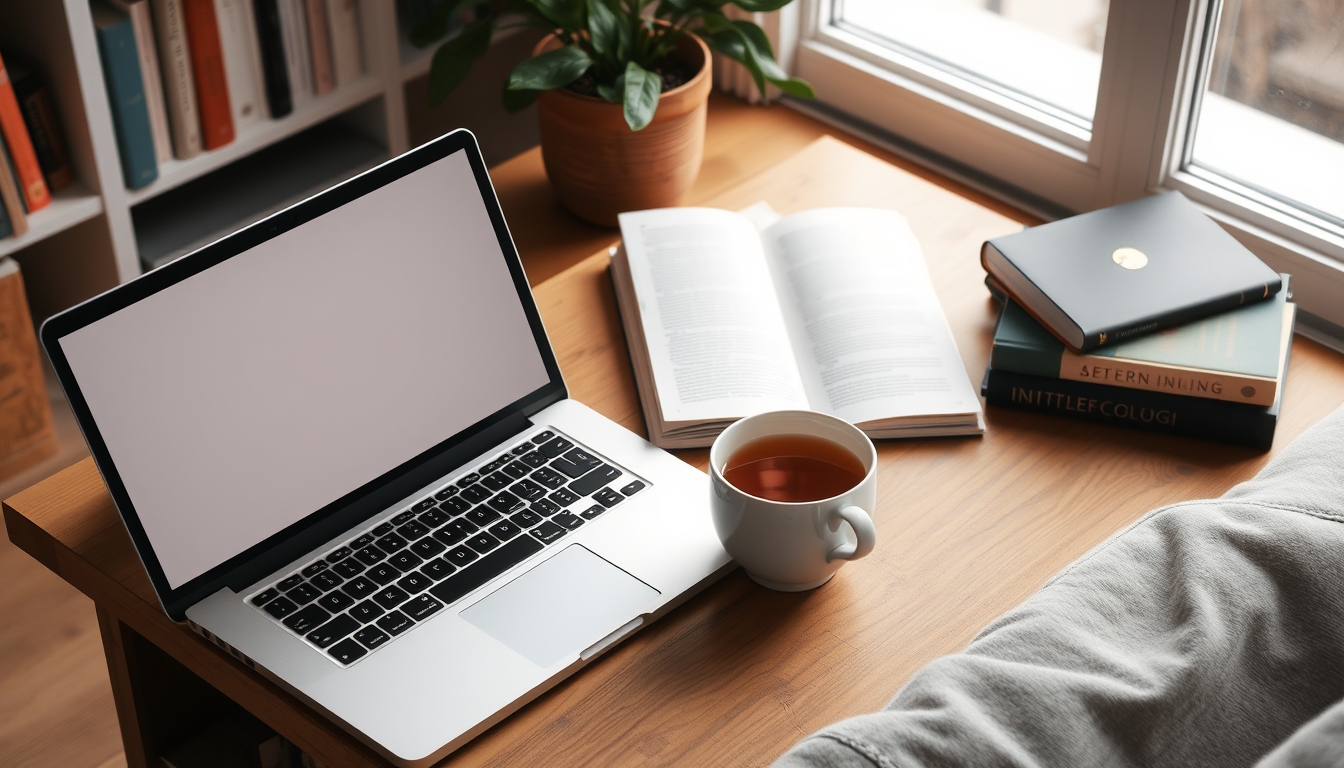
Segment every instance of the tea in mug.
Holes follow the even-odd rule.
[[[811,502],[833,497],[854,489],[864,478],[867,472],[861,460],[839,444],[823,438],[799,434],[782,434],[763,437],[743,444],[728,459],[722,471],[723,478],[742,492],[764,499],[785,502]]]

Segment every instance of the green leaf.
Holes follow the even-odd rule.
[[[625,79],[625,74],[623,71],[615,80],[613,84],[597,84],[596,89],[598,93],[603,99],[616,104],[622,104],[624,99]]]
[[[583,13],[584,3],[573,0],[526,0],[542,17],[556,26],[568,32],[578,32],[584,28]]]
[[[759,91],[764,95],[766,79],[748,42],[739,30],[730,26],[729,28],[706,34],[704,38],[711,48],[744,65],[753,79]]]
[[[588,21],[587,26],[593,49],[598,55],[605,55],[615,52],[619,46],[619,40],[622,26],[614,13],[604,0],[587,0],[588,12]]]
[[[508,88],[506,84],[502,94],[504,108],[511,114],[519,112],[526,108],[535,102],[540,92],[536,90],[515,90]]]
[[[521,62],[510,75],[507,87],[512,90],[546,90],[567,86],[584,74],[593,62],[588,53],[579,48],[563,47]]]
[[[792,2],[792,0],[732,0],[732,4],[749,12],[771,12],[780,9]]]
[[[733,21],[731,26],[742,34],[763,73],[770,78],[787,78],[787,74],[783,70],[775,61],[774,54],[769,39],[758,25],[745,21]]]
[[[624,76],[624,115],[627,123],[632,130],[639,131],[650,123],[657,107],[662,84],[662,77],[646,70],[632,61],[627,64]]]
[[[486,53],[489,47],[493,28],[493,19],[485,18],[470,23],[456,36],[443,43],[436,51],[432,60],[428,81],[430,107],[436,106],[444,101],[448,94],[458,86],[467,75],[474,63]]]

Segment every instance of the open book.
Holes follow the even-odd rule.
[[[667,448],[708,446],[717,434],[738,418],[773,409],[808,409],[829,413],[854,423],[874,438],[978,434],[984,431],[982,411],[929,278],[919,245],[902,216],[890,210],[854,208],[817,209],[780,218],[763,205],[741,213],[705,208],[671,208],[620,214],[623,244],[613,255],[613,278],[651,442]]]

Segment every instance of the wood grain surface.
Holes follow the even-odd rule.
[[[1019,412],[988,409],[985,437],[880,442],[878,545],[871,557],[846,565],[830,583],[809,593],[787,594],[765,590],[736,571],[452,755],[455,765],[764,765],[806,734],[835,720],[880,708],[916,669],[939,655],[958,651],[991,619],[1018,603],[1067,564],[1156,505],[1219,494],[1256,472],[1273,454]],[[165,650],[195,674],[331,765],[379,765],[375,756],[294,698],[163,616],[91,461],[86,460],[4,503],[10,539],[98,602],[103,618]],[[986,361],[995,313],[983,286],[977,255],[982,239],[1014,230],[1019,222],[832,139],[822,139],[753,180],[700,198],[734,209],[764,198],[782,212],[833,204],[890,206],[906,214],[923,246],[934,283],[972,380],[978,382]],[[644,432],[603,251],[538,287],[535,293],[573,396],[638,432]],[[1300,336],[1295,345],[1275,451],[1344,400],[1344,361]],[[544,248],[545,234],[510,215],[520,248]],[[706,451],[681,452],[683,459],[703,467]],[[502,199],[517,191],[496,175]],[[566,241],[571,253],[591,231]],[[526,154],[509,171],[521,175]]]

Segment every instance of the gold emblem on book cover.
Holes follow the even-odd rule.
[[[1137,249],[1130,247],[1122,247],[1115,250],[1112,255],[1112,260],[1118,265],[1126,269],[1135,270],[1142,268],[1148,263],[1148,258],[1145,253]]]

